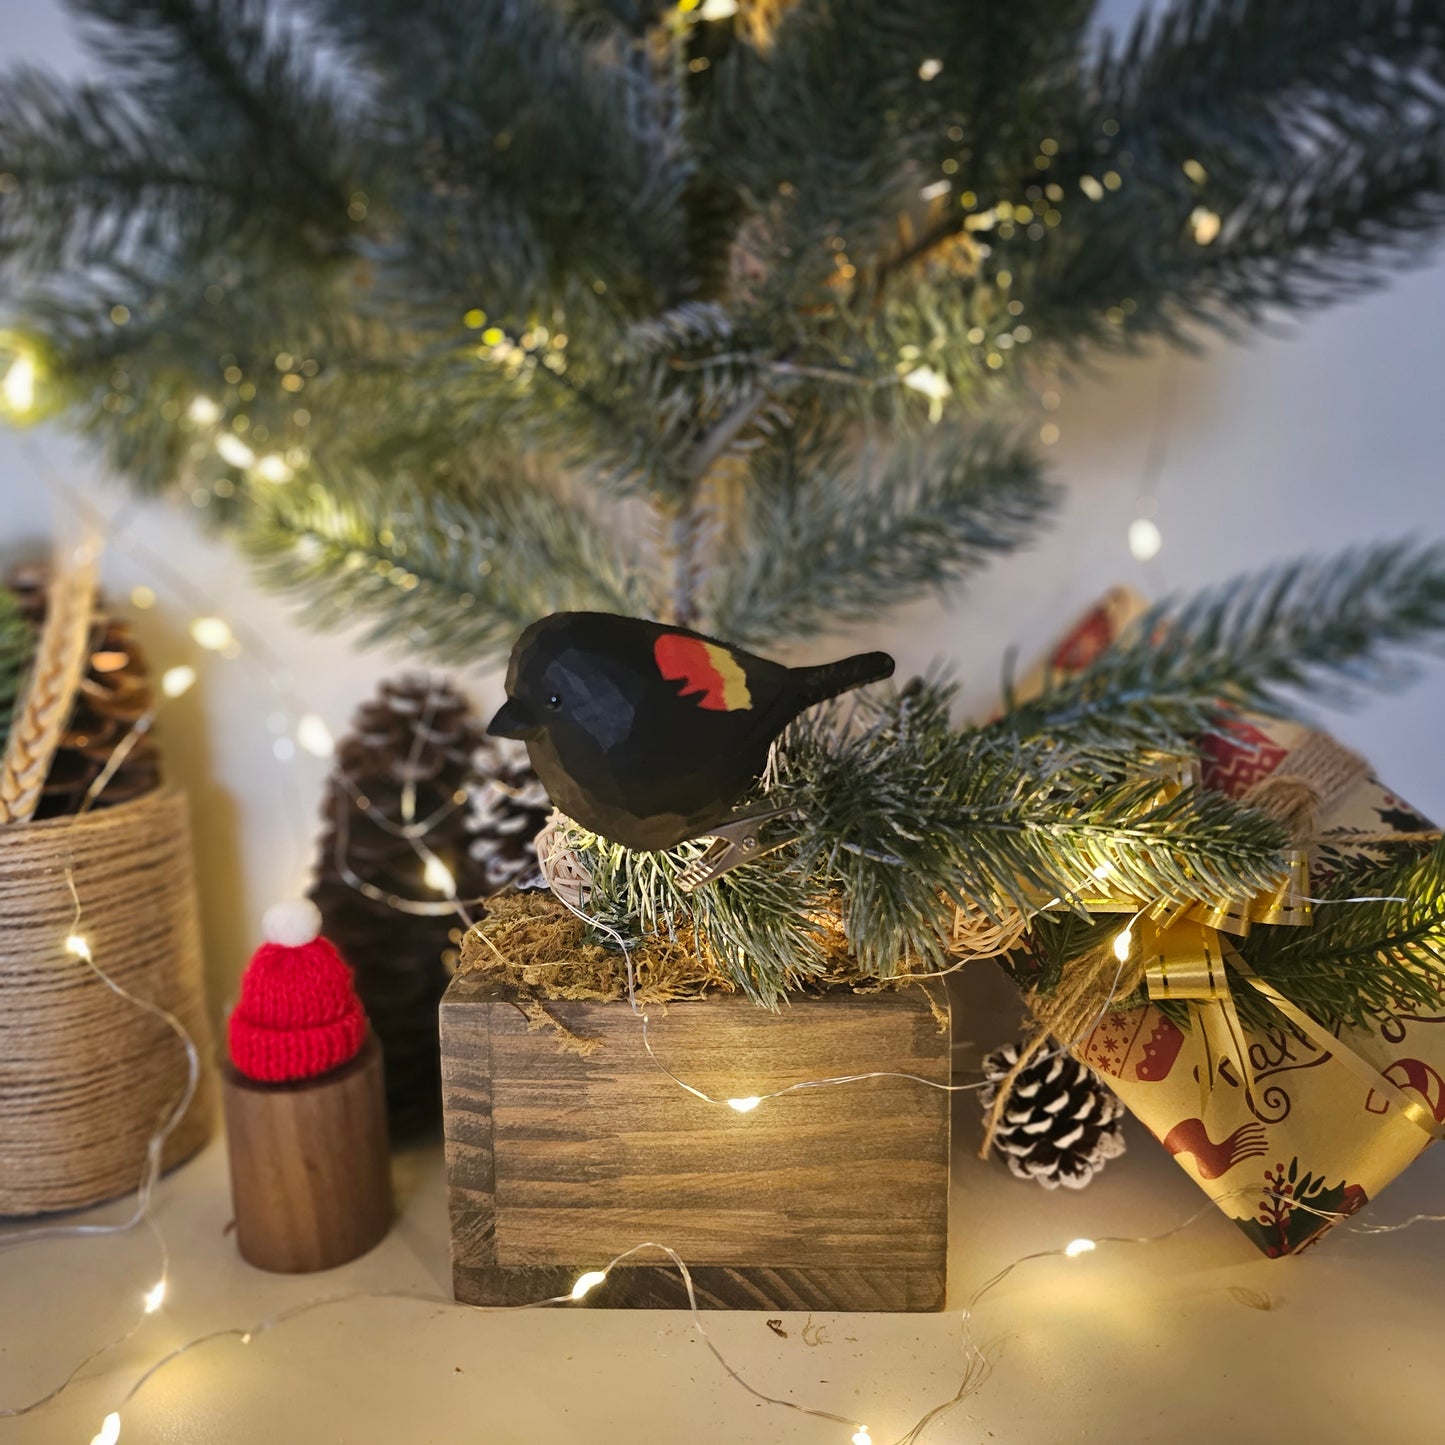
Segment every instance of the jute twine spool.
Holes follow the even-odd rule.
[[[0,1214],[31,1214],[88,1205],[133,1190],[141,1180],[149,1141],[180,1100],[189,1074],[185,1049],[166,1023],[119,996],[66,948],[75,908],[65,874],[70,868],[83,910],[80,928],[96,963],[129,992],[174,1014],[195,1040],[202,1068],[196,1099],[165,1145],[162,1164],[168,1168],[190,1156],[210,1135],[214,1099],[187,806],[183,794],[163,788],[132,802],[73,819],[63,818],[0,830]]]

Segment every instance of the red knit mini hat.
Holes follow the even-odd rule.
[[[278,904],[266,912],[263,927],[268,941],[256,951],[242,978],[239,999],[230,1017],[228,1029],[231,1059],[239,1073],[257,1081],[278,1082],[317,1077],[355,1058],[365,1041],[368,1025],[348,967],[328,940],[319,936],[321,915],[313,903],[302,900]]]

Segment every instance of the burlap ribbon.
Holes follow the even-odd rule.
[[[1230,971],[1242,979],[1317,1048],[1332,1055],[1433,1138],[1445,1137],[1445,1128],[1421,1102],[1410,1097],[1345,1042],[1253,972],[1231,939],[1245,937],[1254,925],[1307,927],[1313,920],[1308,844],[1317,840],[1320,818],[1328,815],[1330,804],[1369,770],[1363,760],[1319,733],[1275,775],[1250,791],[1244,799],[1281,819],[1299,845],[1287,852],[1281,874],[1253,897],[1184,903],[1139,897],[1108,889],[1109,869],[1095,870],[1102,886],[1099,897],[1045,903],[1044,908],[1082,905],[1090,912],[1129,915],[1110,947],[1070,964],[1061,983],[1050,995],[1029,998],[1039,1029],[1020,1052],[1019,1062],[1001,1084],[987,1120],[981,1156],[986,1158],[1016,1080],[1051,1036],[1068,1049],[1081,1043],[1119,996],[1133,992],[1141,980],[1151,1001],[1184,1002],[1204,1046],[1204,1065],[1199,1078],[1202,1110],[1229,1061],[1250,1098],[1257,1092],[1247,1036],[1231,988]],[[1161,770],[1163,800],[1193,782],[1190,762]]]

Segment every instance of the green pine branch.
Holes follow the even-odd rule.
[[[1410,677],[1405,650],[1438,645],[1445,628],[1445,547],[1399,543],[1357,548],[1332,557],[1293,562],[1207,588],[1192,598],[1159,603],[1085,671],[1051,677],[1040,696],[1014,704],[985,731],[1003,747],[1047,740],[1086,769],[1108,767],[1142,751],[1187,752],[1195,739],[1236,708],[1280,715],[1299,694],[1316,694],[1342,704]]]
[[[352,473],[330,486],[318,480],[256,490],[242,521],[241,541],[265,581],[304,600],[301,620],[320,629],[363,626],[366,644],[397,643],[451,665],[496,664],[527,625],[554,610],[587,609],[633,614],[650,610],[637,573],[626,565],[626,549],[584,507],[523,479],[501,477],[461,494],[388,486]]]
[[[1350,858],[1321,885],[1323,899],[1309,928],[1257,928],[1239,946],[1253,970],[1326,1026],[1378,1027],[1379,1016],[1388,1012],[1437,1011],[1445,1000],[1445,843],[1421,844],[1404,835],[1381,862],[1368,851]],[[1278,1015],[1245,983],[1238,983],[1234,992],[1256,1020],[1278,1027]]]
[[[1398,264],[1418,256],[1445,220],[1441,135],[1445,112],[1445,24],[1433,0],[1182,0],[1164,12],[1147,11],[1121,46],[1107,48],[1079,82],[1052,86],[1053,108],[1039,113],[1031,152],[955,152],[949,204],[868,285],[887,285],[884,315],[954,310],[965,328],[987,332],[976,348],[1012,360],[995,342],[1000,333],[1014,343],[1014,327],[997,313],[1005,296],[1020,304],[1028,336],[1075,355],[1093,347],[1133,347],[1152,334],[1187,343],[1189,322],[1201,321],[1233,331],[1278,312],[1331,303],[1381,281]],[[938,260],[963,232],[987,248],[966,280]]]
[[[968,438],[951,433],[931,438],[931,445],[904,447],[872,477],[869,457],[845,462],[836,445],[816,458],[786,442],[757,452],[749,479],[746,518],[739,536],[728,541],[705,612],[720,635],[751,645],[811,636],[874,619],[929,592],[943,589],[998,555],[1022,546],[1051,514],[1055,498],[1032,455],[1010,439],[991,432]]]
[[[69,85],[32,69],[19,69],[0,89],[0,165],[19,199],[0,207],[0,253],[44,272],[166,255],[178,259],[209,249],[265,248],[274,259],[325,258],[346,249],[356,225],[348,213],[358,155],[348,143],[354,121],[309,63],[300,38],[274,25],[266,8],[252,0],[77,0],[92,48],[114,78],[109,85]]]
[[[1284,836],[1272,821],[1225,798],[1189,789],[1161,803],[1158,780],[1104,776],[1092,790],[1057,786],[1067,763],[1051,745],[999,750],[985,730],[954,731],[947,723],[947,696],[923,687],[890,705],[862,703],[850,727],[845,709],[835,708],[798,724],[773,764],[777,790],[796,792],[807,823],[800,849],[801,866],[822,876],[839,899],[850,943],[866,968],[887,975],[903,956],[938,957],[956,903],[996,916],[1006,901],[1032,910],[1050,901],[1061,907],[1098,888],[1101,868],[1121,890],[1181,900],[1248,895],[1277,873]]]
[[[797,805],[794,819],[770,826],[799,836],[777,852],[689,895],[676,887],[677,873],[701,848],[694,842],[666,854],[638,853],[587,836],[577,839],[593,877],[590,910],[614,926],[653,932],[683,921],[696,925],[722,967],[765,1004],[820,965],[809,920],[825,902],[838,909],[849,945],[865,972],[888,978],[908,959],[945,966],[955,904],[997,915],[1010,906],[1072,908],[1081,894],[1097,891],[1102,868],[1117,887],[1181,901],[1252,894],[1277,874],[1285,837],[1274,822],[1219,795],[1188,790],[1161,804],[1157,781],[1116,778],[1066,798],[1054,784],[1054,761],[1043,748],[1004,753],[979,730],[956,731],[949,719],[951,692],[922,683],[903,692],[831,706],[794,725],[775,750],[765,796]]]
[[[313,0],[310,8],[369,78],[381,137],[398,170],[398,245],[421,274],[451,276],[447,296],[467,295],[467,304],[500,311],[521,291],[524,306],[544,307],[550,290],[568,276],[580,276],[627,309],[670,305],[687,298],[688,274],[686,195],[693,163],[682,141],[683,112],[670,74],[648,63],[645,37],[612,44],[557,6],[514,0],[469,7],[438,0],[347,4],[342,0]]]
[[[705,843],[686,843],[666,852],[635,852],[589,833],[569,821],[570,838],[592,879],[585,911],[604,926],[601,938],[611,929],[628,941],[672,932],[680,925],[695,928],[698,942],[750,998],[764,1006],[775,1009],[784,995],[823,970],[825,958],[809,916],[824,903],[784,853],[774,853],[693,893],[678,887],[678,875],[705,850]]]

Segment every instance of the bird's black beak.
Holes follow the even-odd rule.
[[[511,697],[501,708],[488,725],[487,732],[491,736],[525,741],[540,734],[543,730],[536,722],[527,707],[517,699]]]

